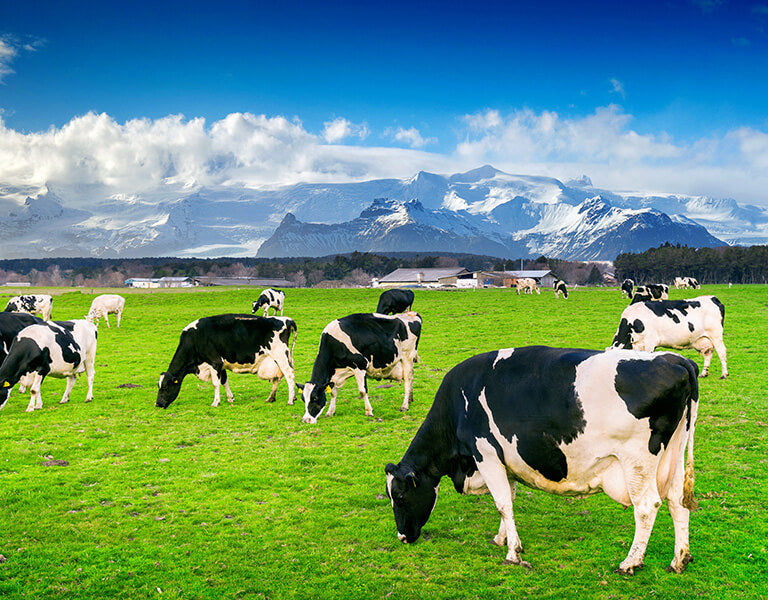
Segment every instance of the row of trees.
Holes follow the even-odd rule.
[[[637,283],[663,282],[670,283],[678,276],[692,276],[702,283],[768,283],[768,246],[753,246],[749,247],[731,246],[712,248],[694,248],[666,243],[658,248],[654,248],[638,254],[632,253],[621,254],[615,259],[614,264],[618,279],[631,278]]]

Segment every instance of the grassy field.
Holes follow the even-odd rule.
[[[506,551],[489,543],[499,524],[490,496],[460,496],[446,479],[435,510],[418,543],[406,546],[397,540],[391,507],[385,495],[383,464],[400,460],[421,422],[446,371],[470,355],[499,348],[535,344],[602,349],[609,345],[625,302],[616,289],[576,289],[567,301],[556,300],[550,289],[537,296],[518,296],[509,290],[417,291],[415,307],[425,319],[411,410],[401,414],[402,386],[372,381],[369,385],[375,417],[366,418],[351,379],[340,393],[336,416],[312,426],[302,424],[303,405],[288,406],[284,381],[275,404],[264,404],[271,384],[247,375],[230,376],[236,403],[212,409],[213,387],[187,377],[178,400],[164,411],[154,407],[158,378],[171,359],[182,327],[197,317],[228,312],[249,312],[256,290],[149,291],[128,294],[122,328],[100,327],[94,402],[85,405],[86,381],[79,379],[69,404],[58,405],[64,381],[48,379],[43,386],[44,409],[26,414],[27,398],[14,392],[0,415],[0,552],[7,560],[0,565],[0,598],[538,598],[768,598],[768,443],[768,353],[768,286],[706,287],[700,293],[717,295],[726,306],[725,328],[731,378],[721,382],[719,360],[713,358],[712,377],[703,381],[696,438],[696,493],[701,507],[691,517],[691,548],[695,561],[682,576],[665,572],[673,552],[673,528],[666,506],[659,513],[642,570],[632,578],[612,573],[627,552],[634,530],[633,514],[602,494],[578,501],[520,487],[514,511],[531,570],[501,564]],[[333,318],[374,309],[378,294],[375,290],[288,290],[285,314],[296,319],[299,329],[295,355],[298,381],[308,380],[322,327]],[[82,318],[94,296],[71,290],[55,297],[53,319]],[[672,290],[672,298],[691,297],[691,292]],[[52,461],[67,461],[65,466],[46,466]]]

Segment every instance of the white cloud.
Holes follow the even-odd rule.
[[[622,82],[615,78],[611,78],[610,81],[612,88],[612,92],[619,94],[623,99],[625,96],[625,90]]]
[[[338,117],[332,121],[325,122],[322,137],[329,143],[335,143],[351,136],[355,136],[362,140],[366,138],[369,134],[369,130],[365,124],[355,124],[342,117]]]
[[[3,83],[4,78],[16,72],[10,66],[14,59],[18,53],[17,49],[8,41],[0,39],[0,83]]]
[[[405,130],[402,126],[395,129],[386,129],[385,134],[397,142],[408,144],[412,148],[422,148],[427,145],[436,143],[437,139],[433,137],[425,138],[420,134],[419,130],[414,127]]]

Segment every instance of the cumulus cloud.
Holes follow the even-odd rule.
[[[0,39],[0,83],[3,83],[5,78],[15,72],[10,66],[19,51],[10,43],[4,39]]]
[[[325,140],[329,143],[336,143],[348,137],[354,136],[362,140],[369,136],[369,130],[365,124],[355,124],[342,117],[324,123],[324,129],[322,135]]]
[[[397,142],[406,144],[413,148],[422,148],[430,144],[436,143],[437,139],[433,137],[425,138],[420,134],[419,130],[414,127],[406,129],[402,127],[398,127],[397,129],[387,129],[385,132],[386,135]]]

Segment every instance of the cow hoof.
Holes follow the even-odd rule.
[[[68,398],[60,400],[60,404],[64,404],[68,402]]]
[[[496,546],[502,547],[505,545],[506,539],[505,537],[500,539],[499,540],[499,536],[494,536],[490,541],[489,543]]]
[[[400,411],[403,412],[407,412],[409,410],[409,406],[401,406]]]
[[[275,398],[273,397],[268,397],[265,402],[267,403],[271,403],[275,402]]]
[[[699,378],[706,378],[708,376],[708,372],[707,371],[703,371],[699,376]]]
[[[518,565],[526,569],[532,569],[532,565],[528,562],[520,559],[515,560],[513,559],[505,559],[502,564],[509,565]]]
[[[621,575],[633,576],[635,574],[635,570],[640,570],[643,566],[642,562],[641,564],[635,566],[631,566],[626,568],[618,567],[614,572]]]
[[[85,403],[88,403],[93,401],[93,398],[86,398],[85,401]]]
[[[32,408],[28,408],[24,411],[28,413],[35,411],[34,410],[36,409]]]
[[[288,400],[288,403],[286,403],[290,406],[294,405],[295,400]]]
[[[723,380],[727,379],[728,375],[729,374],[725,374],[721,376],[720,379]]]

